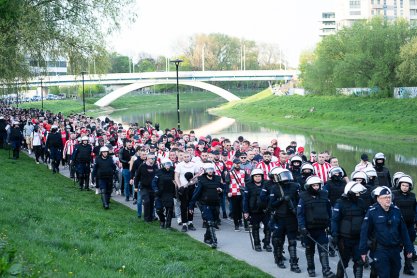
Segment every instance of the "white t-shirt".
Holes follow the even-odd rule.
[[[178,163],[176,167],[175,168],[175,172],[178,173],[179,173],[180,183],[182,183],[178,186],[185,186],[188,182],[185,178],[185,173],[190,172],[194,174],[194,175],[199,173],[200,172],[200,168],[196,163],[192,162],[193,161],[187,163],[183,161],[183,162]]]

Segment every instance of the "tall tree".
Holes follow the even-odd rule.
[[[417,37],[414,37],[413,39],[402,46],[400,52],[400,56],[401,62],[397,69],[397,75],[401,82],[401,86],[417,86]]]
[[[131,21],[136,17],[131,8],[134,0],[15,0],[11,1],[5,0],[0,0],[0,80],[4,81],[11,80],[17,77],[23,79],[27,78],[31,75],[28,60],[33,60],[42,65],[46,60],[61,57],[67,57],[74,72],[85,70],[85,64],[87,60],[94,56],[100,57],[103,49],[105,35],[119,28],[120,20],[127,18]]]

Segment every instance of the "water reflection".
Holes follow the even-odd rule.
[[[204,107],[197,107],[184,109],[181,112],[181,128],[184,130],[195,130],[198,135],[203,135],[210,134],[214,137],[225,137],[235,141],[238,136],[243,136],[252,142],[256,141],[260,144],[268,145],[273,138],[277,139],[280,147],[284,148],[289,145],[290,141],[296,141],[299,146],[304,146],[306,154],[313,150],[317,152],[328,150],[334,156],[338,157],[340,165],[345,168],[349,175],[353,171],[356,164],[360,162],[360,157],[362,153],[367,153],[371,161],[376,152],[383,152],[386,157],[386,165],[389,169],[392,176],[396,171],[401,171],[411,175],[416,181],[417,177],[417,148],[410,144],[391,142],[374,142],[369,140],[350,138],[333,134],[314,134],[307,132],[298,132],[268,129],[257,125],[249,125],[230,118],[221,118],[211,115],[206,112],[208,104]],[[177,116],[176,111],[139,111],[126,110],[115,112],[109,116],[113,118],[117,121],[127,123],[144,123],[146,119],[151,119],[154,123],[158,122],[162,128],[169,128],[177,126]]]

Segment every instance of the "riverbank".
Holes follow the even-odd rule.
[[[387,141],[417,142],[417,119],[416,115],[417,105],[417,99],[383,99],[356,97],[336,96],[332,97],[326,96],[273,96],[271,91],[267,89],[255,95],[242,100],[224,104],[218,107],[209,110],[211,114],[234,118],[246,123],[274,129],[313,133],[336,134],[353,138]]]
[[[2,189],[0,193],[0,234],[1,252],[4,245],[9,250],[15,250],[14,258],[9,265],[0,267],[0,271],[8,270],[18,276],[41,277],[171,277],[179,276],[188,277],[202,276],[207,277],[234,277],[238,276],[253,277],[271,277],[256,268],[252,267],[221,252],[216,251],[180,232],[172,231],[161,231],[157,222],[149,224],[137,219],[136,214],[123,205],[113,202],[110,210],[102,210],[100,198],[91,191],[80,192],[71,180],[60,175],[54,175],[43,165],[36,165],[32,159],[23,154],[19,160],[8,160],[8,151],[0,150],[0,160],[2,164]],[[7,272],[0,272],[0,276],[7,276]],[[18,169],[24,169],[24,174]]]

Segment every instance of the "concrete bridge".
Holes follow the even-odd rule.
[[[246,71],[179,71],[179,84],[201,88],[216,94],[229,101],[239,100],[239,97],[217,86],[212,85],[205,82],[226,81],[288,81],[297,78],[299,71],[293,70],[257,70],[253,71],[250,70]],[[108,94],[94,104],[102,107],[107,106],[115,100],[130,92],[142,88],[160,84],[176,84],[176,72],[145,72],[143,73],[128,73],[114,74],[92,75],[84,74],[84,84],[91,84],[114,85],[126,85]],[[53,86],[61,86],[82,85],[82,75],[67,75],[65,76],[49,76],[43,77],[42,86],[46,87]],[[39,79],[33,79],[20,85],[41,86],[41,80]]]

